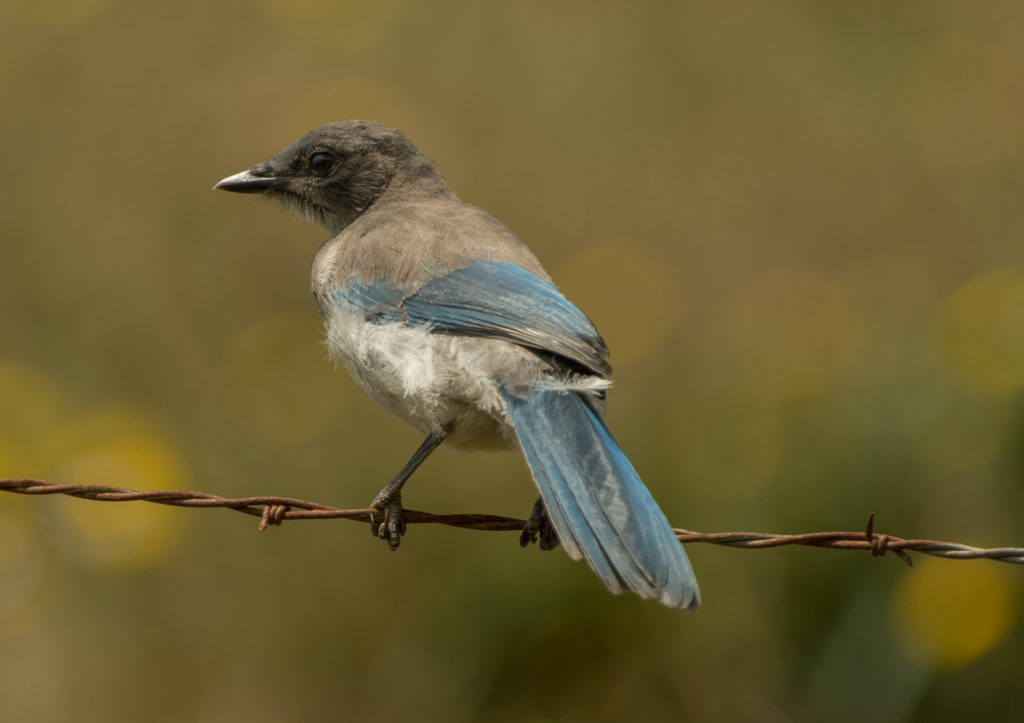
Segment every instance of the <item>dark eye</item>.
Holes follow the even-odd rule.
[[[310,158],[309,165],[314,174],[319,175],[323,175],[330,171],[333,165],[334,159],[330,153],[324,152],[316,152]]]

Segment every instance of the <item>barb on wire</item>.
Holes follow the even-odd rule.
[[[228,498],[201,492],[177,490],[135,490],[103,485],[79,484],[62,484],[31,478],[0,478],[0,491],[31,495],[61,494],[98,501],[142,501],[189,508],[227,508],[260,518],[259,531],[291,519],[351,519],[368,523],[374,510],[369,508],[343,509],[295,498],[275,496]],[[907,539],[874,532],[874,513],[868,517],[865,530],[857,532],[847,531],[817,532],[794,535],[750,532],[701,533],[679,528],[673,528],[682,543],[708,543],[746,549],[760,549],[791,545],[800,545],[846,550],[866,550],[876,557],[891,551],[910,566],[912,562],[906,551],[915,551],[933,556],[954,559],[987,559],[1016,564],[1024,564],[1024,547],[978,548],[956,543],[921,539]],[[404,509],[404,521],[408,524],[432,523],[476,530],[521,531],[525,524],[523,519],[487,514],[439,514]]]

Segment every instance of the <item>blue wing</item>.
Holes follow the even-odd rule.
[[[516,265],[503,262],[479,261],[438,277],[417,288],[404,289],[378,281],[368,283],[355,275],[345,287],[336,287],[333,291],[334,300],[349,311],[365,314],[368,320],[381,323],[400,322],[416,326],[427,326],[438,332],[500,338],[537,351],[562,357],[595,374],[606,375],[611,371],[606,344],[592,322],[551,283]]]

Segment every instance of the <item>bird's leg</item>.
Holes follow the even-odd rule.
[[[371,531],[374,536],[386,540],[392,551],[399,546],[401,536],[405,534],[406,528],[403,518],[403,508],[401,500],[402,487],[420,465],[441,443],[447,437],[447,432],[434,432],[429,435],[398,474],[386,485],[381,490],[371,503],[370,507],[383,512],[383,520],[379,525],[371,512]]]
[[[539,543],[540,548],[546,551],[555,549],[560,543],[556,532],[548,515],[542,498],[538,497],[535,503],[521,535],[520,540],[521,547],[525,547],[531,543]]]

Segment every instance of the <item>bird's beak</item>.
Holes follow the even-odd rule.
[[[240,172],[225,178],[218,182],[213,188],[223,190],[241,193],[262,193],[273,189],[277,180],[264,166]]]

